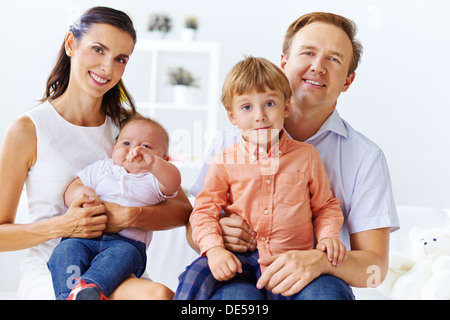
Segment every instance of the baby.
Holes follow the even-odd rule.
[[[90,198],[83,206],[100,205],[104,200],[124,206],[136,207],[156,205],[168,197],[175,197],[181,182],[180,171],[167,160],[169,138],[163,127],[153,120],[139,116],[130,119],[123,125],[113,149],[111,159],[97,161],[78,173],[76,178],[68,187],[65,193],[65,202],[67,206],[84,194]],[[146,269],[146,252],[152,237],[152,232],[129,227],[116,234],[105,234],[97,238],[90,239],[72,238],[63,238],[60,244],[54,250],[48,264],[52,276],[56,299],[106,299],[120,283],[132,275],[140,277]],[[74,265],[79,276],[76,286],[71,290],[67,274],[68,270],[73,270]],[[172,299],[173,293],[168,289],[162,291],[169,292],[166,299]],[[155,287],[163,285],[154,283]]]

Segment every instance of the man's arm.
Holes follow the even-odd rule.
[[[258,281],[257,286],[259,288],[265,287],[277,294],[290,295],[294,294],[300,291],[314,279],[323,274],[331,274],[343,280],[351,286],[360,287],[374,287],[379,285],[384,279],[386,275],[388,267],[389,235],[389,228],[381,228],[358,233],[351,235],[351,242],[352,250],[348,254],[348,258],[343,264],[338,267],[333,267],[328,260],[324,252],[317,250],[300,251],[294,250],[280,255],[258,260],[260,264],[268,266]]]
[[[199,254],[200,254],[200,250],[199,246],[195,241],[193,238],[192,233],[192,227],[189,221],[186,225],[186,238],[188,243],[191,248]]]
[[[337,268],[327,268],[328,273],[340,278],[350,285],[356,287],[375,287],[381,284],[387,274],[389,262],[389,247],[390,227],[356,233],[350,236],[352,251],[350,251],[347,261]]]

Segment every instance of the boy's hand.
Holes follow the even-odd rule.
[[[242,265],[240,261],[234,254],[222,247],[214,247],[205,252],[208,259],[208,264],[213,275],[216,280],[221,281],[226,281],[232,279],[236,274],[236,272],[242,273]]]
[[[347,249],[343,243],[337,239],[331,238],[324,238],[318,243],[316,248],[322,251],[327,253],[328,260],[332,263],[333,266],[338,266],[343,263],[346,259],[348,255]]]

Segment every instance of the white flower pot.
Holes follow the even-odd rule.
[[[182,41],[186,42],[195,41],[196,39],[196,35],[197,31],[196,29],[188,28],[183,28],[182,31]]]
[[[153,39],[160,40],[164,40],[166,38],[167,34],[167,32],[158,30],[152,30],[154,31],[150,31],[151,38]]]
[[[175,105],[180,107],[188,105],[191,103],[190,98],[190,96],[189,87],[185,85],[175,85],[174,88],[174,103]]]

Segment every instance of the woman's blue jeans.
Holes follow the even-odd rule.
[[[91,239],[73,238],[63,238],[54,250],[48,262],[48,266],[51,273],[56,299],[60,300],[67,299],[75,283],[75,279],[79,279],[83,280],[87,283],[94,283],[100,288],[104,295],[108,297],[120,283],[133,274],[137,277],[141,276],[145,270],[146,264],[146,247],[144,243],[123,237],[116,234],[106,234],[100,237]]]

